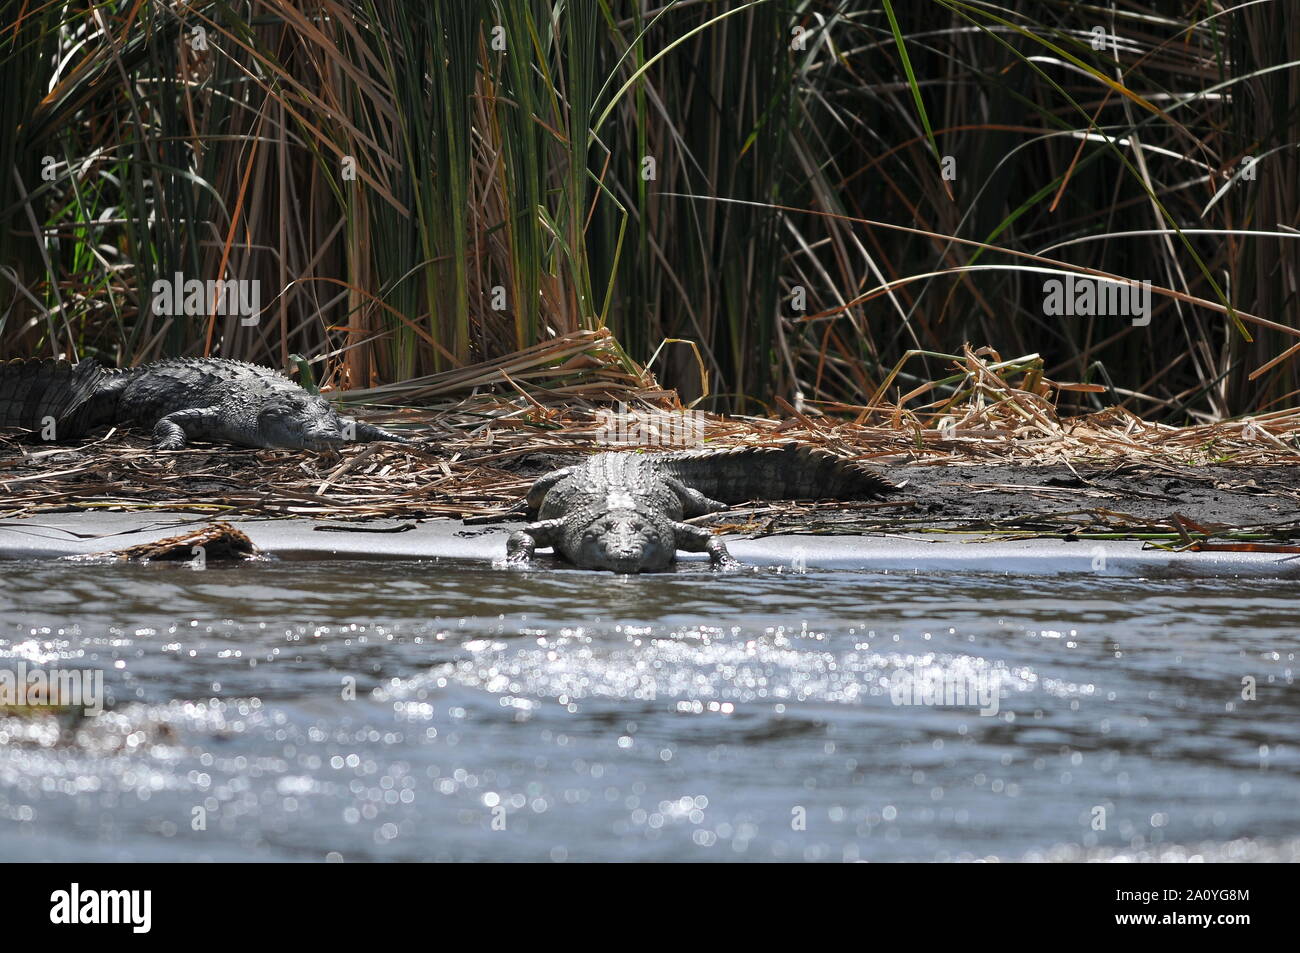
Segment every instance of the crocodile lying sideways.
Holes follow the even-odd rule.
[[[683,519],[725,509],[727,505],[758,499],[876,499],[897,488],[871,470],[827,450],[791,444],[770,447],[742,447],[666,453],[605,452],[580,464],[551,472],[534,483],[527,497],[528,518],[538,520],[511,534],[507,544],[507,563],[526,565],[538,547],[549,547],[578,567],[632,573],[666,569],[675,559],[677,550],[708,553],[713,565],[736,566],[721,540],[706,529],[684,523]]]
[[[109,370],[90,359],[74,364],[53,360],[18,360],[0,363],[0,426],[25,428],[42,432],[47,439],[68,440],[104,424],[136,423],[152,429],[154,447],[177,450],[194,438],[253,447],[322,450],[348,443],[406,439],[375,426],[340,416],[323,396],[310,394],[285,376],[269,368],[228,359],[210,358],[175,358],[125,370]]]

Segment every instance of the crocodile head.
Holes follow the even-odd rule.
[[[259,409],[256,424],[256,434],[259,445],[274,448],[320,450],[338,447],[355,438],[350,422],[340,417],[326,399],[318,395],[304,394],[279,395]]]
[[[628,574],[666,569],[674,561],[676,553],[676,538],[670,522],[643,508],[615,507],[591,513],[566,529],[564,551],[570,561],[581,568],[605,570]]]

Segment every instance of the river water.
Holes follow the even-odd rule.
[[[1300,701],[1294,674],[1300,624],[1293,581],[762,570],[719,576],[695,564],[672,574],[626,578],[554,568],[523,572],[444,562],[269,562],[209,567],[0,562],[0,667],[102,670],[109,704],[98,718],[0,713],[0,860],[750,860],[1295,859],[1300,856]]]

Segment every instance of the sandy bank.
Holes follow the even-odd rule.
[[[751,538],[727,537],[730,551],[750,566],[907,572],[1087,573],[1094,575],[1167,575],[1200,577],[1300,575],[1300,556],[1252,552],[1174,552],[1144,548],[1140,542],[1128,540],[988,540],[972,535],[823,535],[791,534]],[[264,553],[285,559],[425,559],[489,563],[504,556],[505,535],[517,524],[467,525],[457,520],[381,520],[358,524],[292,519],[237,519],[231,519]],[[93,512],[49,514],[0,522],[0,559],[50,558],[99,552],[162,539],[208,522],[209,516],[176,512],[127,513]],[[683,568],[702,569],[700,554],[682,554]]]

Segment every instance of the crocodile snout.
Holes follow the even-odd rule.
[[[633,527],[626,518],[608,517],[588,525],[570,552],[571,560],[583,568],[598,569],[628,574],[638,573],[663,568],[662,548],[652,536],[645,533],[643,527]]]
[[[322,446],[338,446],[345,442],[343,435],[335,428],[319,427],[308,431],[306,436],[309,443]]]
[[[644,552],[640,546],[628,546],[611,550],[607,549],[606,553],[608,565],[615,571],[622,573],[638,573],[644,568]]]

